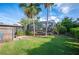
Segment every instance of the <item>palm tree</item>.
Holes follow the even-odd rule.
[[[49,14],[49,10],[54,3],[44,3],[45,8],[47,8],[47,16],[46,27],[46,31],[45,35],[47,36],[48,32],[47,34],[48,28],[48,22]]]
[[[20,4],[21,7],[23,7],[24,11],[27,16],[33,20],[33,33],[35,37],[35,18],[37,15],[41,10],[39,6],[41,5],[36,3],[31,3],[29,4]]]

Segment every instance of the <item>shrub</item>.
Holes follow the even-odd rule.
[[[21,36],[21,35],[25,35],[25,33],[22,29],[18,29],[16,32],[16,35]]]
[[[54,27],[53,31],[59,34],[65,34],[67,32],[67,28],[66,27],[61,25],[61,23],[59,23],[55,26],[57,27]]]
[[[65,34],[67,31],[66,27],[62,26],[60,26],[59,31],[60,34]]]
[[[74,36],[75,38],[79,38],[79,27],[75,27],[77,28],[71,28],[70,31],[73,37]]]
[[[27,35],[32,35],[32,32],[28,30],[24,33]]]

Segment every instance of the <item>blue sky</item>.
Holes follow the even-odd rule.
[[[1,4],[0,2],[0,22],[3,22],[7,24],[12,24],[18,22],[21,18],[25,17],[25,16],[22,10],[19,6],[19,4],[13,3],[8,3],[10,4],[6,3],[7,4],[3,3]]]
[[[22,9],[20,8],[18,3],[0,3],[0,22],[2,22],[6,24],[14,24],[18,22],[19,20],[20,22],[20,19],[25,17],[25,15]],[[78,18],[79,16],[79,6],[78,8],[79,4],[75,3],[69,3],[71,4],[67,3],[69,4],[65,3],[67,4],[61,3],[56,3],[54,7],[53,5],[52,7],[49,14],[50,14],[49,20],[52,19],[56,20],[57,21],[58,21],[65,17],[66,16],[74,18]],[[44,8],[45,7],[41,5],[42,9],[42,13],[41,11],[38,16],[42,17],[40,19],[40,20],[44,20],[46,16],[46,9]]]

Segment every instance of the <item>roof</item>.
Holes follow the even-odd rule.
[[[0,24],[0,26],[12,27],[23,27],[20,25],[12,25]]]
[[[74,23],[79,24],[79,20],[75,20],[77,21],[74,21]]]

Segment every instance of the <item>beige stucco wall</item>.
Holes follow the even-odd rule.
[[[15,28],[13,27],[0,27],[0,32],[4,33],[3,34],[3,40],[12,40],[14,36]]]

